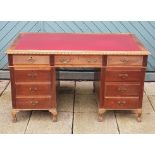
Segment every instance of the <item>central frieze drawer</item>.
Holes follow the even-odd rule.
[[[102,66],[102,56],[79,56],[79,62],[80,64],[91,65],[98,65]]]
[[[143,56],[108,56],[107,59],[107,65],[110,66],[142,66],[143,62]]]
[[[66,65],[79,66],[77,65],[81,66],[83,65],[90,66],[102,66],[102,56],[81,56],[83,55],[77,56],[79,55],[75,56],[67,56],[63,55],[65,56],[55,56],[55,65],[59,65],[66,66],[64,65],[68,66]]]
[[[64,55],[60,56],[55,56],[55,65],[68,65],[77,64],[78,62],[78,56],[67,56]]]
[[[133,84],[123,83],[119,83],[111,84],[113,83],[109,83],[105,85],[105,96],[139,96],[140,90],[141,90],[140,88],[140,84]]]
[[[16,65],[30,65],[34,64],[43,65],[50,65],[50,58],[49,56],[45,56],[45,55],[42,56],[38,55],[40,56],[34,55],[14,55],[13,58],[13,64]]]

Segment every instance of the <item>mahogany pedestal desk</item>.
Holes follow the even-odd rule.
[[[73,33],[75,34],[67,33],[21,33],[10,46],[7,51],[9,63],[11,81],[12,97],[12,117],[15,122],[17,119],[16,115],[19,111],[26,110],[49,110],[52,115],[53,121],[57,121],[57,88],[59,84],[56,80],[56,69],[63,67],[81,67],[96,68],[99,70],[94,75],[94,92],[96,93],[98,100],[98,120],[103,121],[103,113],[107,110],[134,110],[137,114],[137,120],[141,121],[143,92],[145,72],[147,64],[147,56],[149,53],[137,39],[133,34],[81,34]]]

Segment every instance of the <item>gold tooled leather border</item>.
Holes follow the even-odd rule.
[[[63,55],[149,55],[150,53],[150,52],[146,50],[147,51],[131,51],[133,52],[129,51],[94,51],[78,50],[10,50],[10,49],[5,53],[10,54],[43,54],[41,55],[47,54],[60,55],[58,54]]]

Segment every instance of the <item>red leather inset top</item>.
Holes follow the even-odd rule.
[[[81,50],[100,51],[138,51],[142,50],[134,39],[132,35],[128,34],[80,34],[72,33],[74,34],[64,33],[24,33],[24,35],[23,33],[17,42],[16,41],[15,49],[18,50]]]

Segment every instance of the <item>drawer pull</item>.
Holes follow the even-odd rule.
[[[32,91],[37,91],[39,89],[35,88],[31,88],[30,86],[29,90]]]
[[[33,63],[35,62],[35,58],[34,60],[32,56],[28,58],[27,61],[32,64]]]
[[[97,62],[97,59],[87,59],[88,64],[89,63],[92,63],[95,62],[93,63]]]
[[[30,73],[26,75],[28,75],[28,77],[33,78],[35,78],[37,75],[37,73],[31,73],[33,74]]]
[[[128,60],[124,58],[125,59],[120,59],[121,62],[126,63],[130,61]]]
[[[40,102],[36,101],[31,101],[30,103],[34,106],[38,104]]]
[[[87,62],[91,62],[90,58],[89,60],[88,58]]]
[[[127,88],[118,88],[118,91],[123,93],[124,92],[128,91],[127,90]]]
[[[93,62],[97,62],[97,59],[94,59]]]
[[[118,101],[117,104],[120,105],[125,105],[126,103],[126,101]]]
[[[123,79],[127,78],[128,76],[128,74],[119,74],[118,76]]]
[[[59,59],[61,63],[67,64],[68,63],[72,60],[71,59],[67,59],[64,58],[60,59]]]

